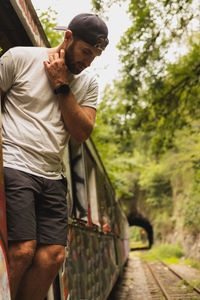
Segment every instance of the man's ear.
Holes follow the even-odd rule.
[[[72,41],[73,37],[72,31],[68,30],[65,32],[65,37],[64,38],[68,41]]]

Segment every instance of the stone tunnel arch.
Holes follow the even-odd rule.
[[[136,213],[130,213],[127,217],[129,224],[129,226],[136,226],[141,227],[146,230],[149,243],[149,247],[150,249],[153,243],[153,228],[151,224],[148,219],[144,217],[139,213],[138,212]]]

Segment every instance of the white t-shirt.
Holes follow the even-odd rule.
[[[3,159],[4,166],[13,168],[27,172],[36,175],[52,179],[60,179],[62,171],[62,157],[69,135],[64,126],[58,101],[55,95],[45,72],[43,61],[48,60],[47,48],[31,47],[15,47],[7,51],[0,59],[0,88],[6,93],[5,102],[5,110],[2,116]],[[77,75],[69,74],[69,84],[75,98],[80,105],[96,108],[96,104],[98,96],[98,88],[97,81],[85,71]]]

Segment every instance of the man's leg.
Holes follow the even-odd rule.
[[[7,208],[7,214],[8,236],[10,241],[9,254],[9,261],[11,276],[12,300],[20,299],[29,300],[43,300],[51,283],[57,274],[60,267],[64,260],[64,252],[67,236],[67,211],[66,194],[67,190],[66,183],[62,180],[51,180],[28,174],[24,172],[8,168],[4,168]],[[26,242],[19,243],[13,242],[17,240],[26,240]],[[36,243],[37,238],[37,247],[35,251]],[[30,247],[23,247],[28,244]]]
[[[37,236],[36,229],[35,204],[35,192],[40,191],[40,187],[35,184],[29,174],[12,168],[4,168],[4,181],[6,200],[7,222],[8,246],[8,255],[9,271],[11,286],[11,292],[12,300],[14,300],[17,293],[18,287],[23,276],[26,271],[31,264],[35,253]]]
[[[65,247],[60,245],[46,245],[42,246],[39,246],[35,254],[32,265],[26,272],[20,285],[16,300],[44,300],[50,286],[57,274],[64,261],[65,255]]]
[[[8,249],[9,272],[9,273],[11,289],[11,296],[12,300],[14,300],[16,296],[19,285],[22,278],[24,274],[28,268],[31,264],[34,256],[36,245],[36,241],[32,240],[34,241],[31,241],[9,242]]]

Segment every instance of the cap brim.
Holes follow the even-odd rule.
[[[68,27],[64,26],[55,26],[54,29],[55,30],[67,31],[68,29]]]

